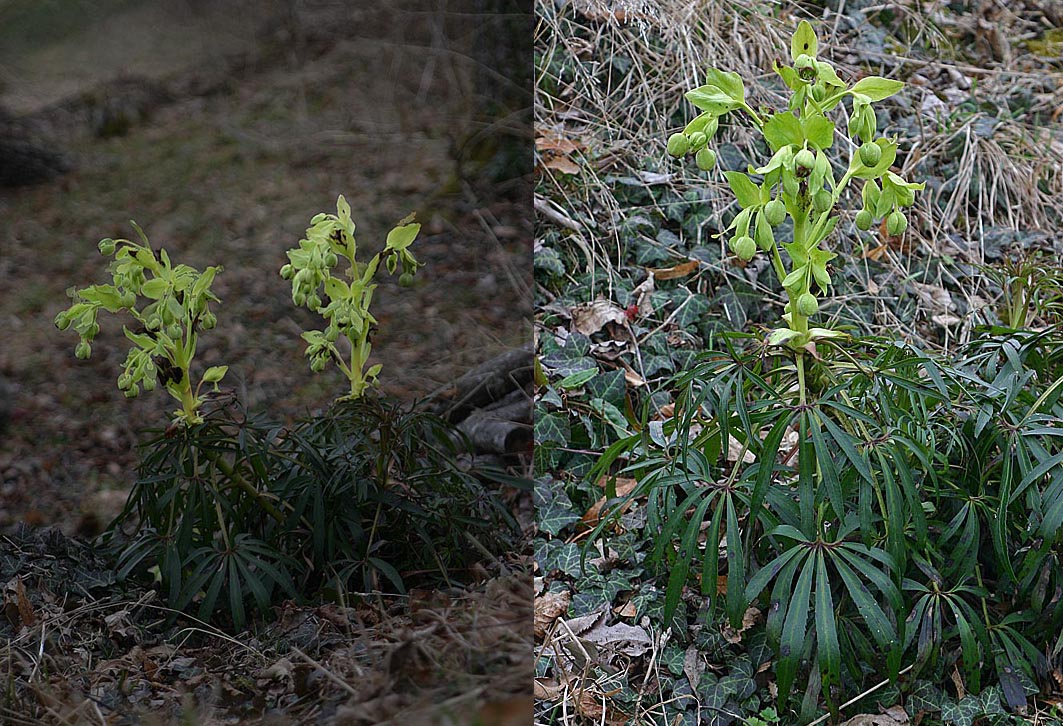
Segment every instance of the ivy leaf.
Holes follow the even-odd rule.
[[[893,95],[902,89],[904,85],[903,82],[876,76],[868,76],[857,82],[850,90],[851,93],[858,93],[867,97],[872,101],[880,101]]]
[[[802,145],[805,139],[802,129],[802,125],[791,111],[774,114],[768,118],[763,127],[763,134],[770,147],[776,152],[783,147],[791,144]]]
[[[797,57],[803,54],[808,55],[814,58],[817,54],[818,50],[818,42],[814,31],[811,25],[806,20],[802,20],[794,34],[791,41],[791,59],[796,61]]]
[[[595,368],[589,368],[571,374],[565,377],[557,383],[558,388],[569,390],[579,388],[596,376],[599,371]]]
[[[552,442],[563,446],[569,443],[571,435],[571,430],[569,422],[566,416],[558,414],[546,413],[539,413],[535,416],[534,429],[534,438],[538,445]]]
[[[761,195],[760,189],[746,174],[736,171],[725,171],[724,175],[739,204],[743,209],[753,207],[759,206]]]

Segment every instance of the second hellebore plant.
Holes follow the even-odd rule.
[[[302,337],[308,344],[306,351],[312,371],[322,371],[331,358],[350,380],[350,392],[344,399],[358,399],[375,381],[382,367],[379,363],[366,369],[371,349],[370,335],[377,321],[368,311],[376,285],[373,280],[382,261],[392,275],[401,263],[400,285],[409,286],[419,264],[408,249],[420,231],[420,224],[402,222],[389,232],[384,249],[366,263],[356,261],[357,248],[350,206],[341,194],[337,201],[337,215],[321,213],[314,216],[299,247],[286,252],[290,262],[280,269],[281,277],[292,282],[292,299],[295,304],[319,313],[328,322],[325,330],[303,332]],[[337,344],[341,336],[349,342],[350,352],[346,361]],[[347,261],[346,280],[334,274],[342,258]],[[322,287],[327,302],[321,298]]]
[[[876,76],[865,77],[849,87],[828,62],[817,59],[818,41],[810,24],[802,20],[791,41],[792,66],[775,65],[775,70],[792,92],[788,110],[770,114],[758,113],[746,103],[744,85],[738,74],[709,68],[706,84],[686,93],[686,98],[703,112],[668,140],[668,152],[675,157],[693,153],[701,170],[712,170],[717,155],[706,145],[718,128],[719,118],[732,111],[743,109],[763,135],[773,154],[767,165],[723,173],[741,208],[727,229],[735,231],[728,244],[732,253],[748,262],[760,251],[766,253],[789,298],[782,317],[787,326],[773,330],[768,339],[772,345],[787,344],[797,351],[821,338],[838,337],[841,333],[808,325],[819,309],[819,296],[828,292],[831,280],[826,264],[837,255],[821,247],[839,220],[834,210],[845,187],[855,179],[861,179],[863,208],[854,216],[857,228],[868,231],[876,219],[884,218],[886,232],[892,236],[902,235],[908,224],[902,209],[913,204],[915,191],[924,189],[924,183],[911,183],[889,170],[897,155],[896,142],[876,136],[876,115],[872,104],[897,93],[904,83]],[[835,141],[835,124],[826,116],[848,96],[853,100],[846,131],[856,143],[842,177],[837,178],[826,153]],[[792,239],[777,243],[774,232],[789,215],[792,220]],[[789,268],[780,252],[780,247],[789,257]]]
[[[122,239],[102,239],[98,245],[101,255],[115,258],[109,267],[114,283],[71,290],[72,306],[56,315],[55,324],[61,331],[73,326],[81,339],[74,353],[80,359],[87,359],[91,353],[91,343],[100,330],[97,319],[100,309],[112,313],[126,312],[140,324],[135,331],[123,326],[124,334],[134,345],[129,351],[117,384],[127,397],[137,397],[141,387],[150,391],[160,382],[182,407],[174,412],[175,421],[189,425],[203,422],[199,410],[205,399],[200,393],[203,384],[213,384],[215,390],[227,371],[227,365],[207,368],[197,385],[193,386],[189,370],[196,351],[199,331],[213,329],[217,319],[209,308],[211,303],[220,301],[209,289],[221,266],[207,267],[202,273],[186,265],[172,265],[165,249],[154,251],[140,227],[131,222],[143,243]]]

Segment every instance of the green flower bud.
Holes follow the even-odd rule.
[[[330,268],[336,266],[338,259],[337,254],[330,252],[325,255],[325,265]]]
[[[322,357],[316,357],[310,362],[310,367],[313,372],[320,372],[324,370],[326,363],[326,359]]]
[[[827,189],[820,189],[813,197],[813,207],[816,212],[824,212],[831,208],[833,204],[833,196]]]
[[[132,380],[130,375],[123,373],[118,377],[117,382],[118,387],[120,390],[124,390],[128,388],[131,384]]]
[[[817,102],[821,102],[826,96],[827,91],[825,85],[821,83],[816,83],[811,88],[811,94],[813,99]]]
[[[291,264],[285,264],[280,270],[280,275],[284,280],[289,280],[293,277],[295,273],[294,269]]]
[[[698,168],[704,171],[711,171],[714,167],[716,163],[716,153],[711,149],[706,147],[697,152],[695,159]]]
[[[139,386],[134,386],[124,391],[125,398],[136,398],[139,393]]]
[[[180,325],[175,323],[166,327],[165,332],[167,336],[176,341],[181,338],[182,329]]]
[[[301,290],[294,290],[292,298],[295,305],[300,306],[304,305],[306,303],[307,297],[305,293]]]
[[[767,218],[766,212],[763,212],[758,216],[755,228],[755,240],[759,249],[766,251],[771,250],[775,243],[774,235],[770,224]]]
[[[136,303],[136,296],[132,291],[127,291],[120,295],[119,303],[123,308],[132,308]]]
[[[72,321],[67,311],[62,311],[55,316],[54,321],[54,325],[60,330],[65,330],[69,328]]]
[[[106,256],[110,256],[114,254],[116,246],[116,244],[114,240],[110,238],[106,238],[101,240],[98,244],[98,248],[101,255]]]
[[[855,217],[855,224],[858,229],[865,231],[870,229],[874,220],[872,212],[866,209],[862,209]]]
[[[399,280],[400,286],[405,287],[412,287],[414,280],[414,275],[408,272],[405,272],[400,275]]]
[[[216,316],[212,312],[207,312],[202,316],[201,321],[201,326],[204,330],[208,330],[212,329],[216,326],[217,320]]]
[[[858,152],[860,160],[866,167],[873,167],[880,162],[882,152],[881,147],[870,141],[860,146]]]
[[[695,151],[699,151],[707,145],[708,138],[705,133],[698,131],[690,134],[689,136],[690,148]]]
[[[149,316],[145,323],[145,327],[149,330],[159,330],[162,326],[162,318],[157,314]]]
[[[91,354],[91,347],[88,341],[82,339],[76,347],[75,352],[76,358],[83,360],[89,358]]]
[[[860,136],[861,127],[862,125],[859,113],[854,113],[850,115],[847,125],[848,135],[852,138],[856,138]]]
[[[904,214],[898,210],[894,210],[887,218],[887,231],[890,236],[898,236],[902,235],[908,226],[908,222]]]
[[[328,341],[333,343],[337,341],[339,336],[339,331],[338,327],[331,326],[326,329],[325,333],[325,337]]]
[[[310,295],[307,299],[307,306],[312,310],[316,311],[321,307],[322,301],[320,297],[315,292]]]
[[[801,79],[807,82],[815,80],[818,74],[816,67],[816,63],[814,58],[806,54],[799,54],[794,62],[794,67]]]
[[[690,146],[689,138],[684,133],[675,133],[670,136],[667,143],[667,153],[674,157],[681,157],[688,153]]]
[[[794,159],[797,166],[809,170],[813,168],[815,164],[815,154],[810,150],[806,148],[802,148],[795,156]]]
[[[800,195],[800,184],[794,175],[788,172],[784,172],[782,176],[782,184],[784,192],[791,197],[796,198]]]
[[[780,199],[776,198],[767,203],[764,210],[765,217],[768,223],[772,226],[777,226],[783,222],[786,216],[786,210],[785,205]]]
[[[733,240],[732,249],[736,256],[745,261],[749,261],[756,254],[757,248],[756,242],[749,236],[738,237]]]
[[[807,292],[799,295],[797,302],[797,312],[806,317],[814,316],[817,313],[819,308],[817,298],[812,294]]]
[[[143,379],[143,385],[145,390],[150,391],[155,390],[157,383],[157,378],[150,376]]]

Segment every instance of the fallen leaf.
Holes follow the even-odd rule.
[[[762,620],[762,613],[757,607],[749,607],[744,614],[740,628],[736,631],[727,621],[722,628],[722,635],[730,644],[739,644],[742,640],[742,635],[748,630]]]
[[[572,319],[571,324],[573,330],[589,337],[598,332],[609,323],[624,324],[627,320],[624,309],[612,301],[599,298],[594,301],[577,305],[571,308]]]
[[[582,518],[582,523],[591,529],[599,523],[601,510],[606,501],[606,497],[602,496],[586,511]],[[637,480],[631,478],[617,477],[616,482],[616,493],[618,497],[627,496],[638,484]],[[605,484],[605,476],[598,481],[599,486],[604,488]],[[630,504],[628,502],[621,510],[621,512],[626,511]]]
[[[619,610],[615,611],[616,617],[629,618],[634,618],[637,614],[637,608],[633,601],[627,601]]]
[[[534,702],[531,697],[523,696],[515,696],[504,700],[485,703],[480,709],[474,723],[493,724],[500,726],[521,726],[530,723],[534,720]]]
[[[555,701],[559,699],[565,688],[554,679],[540,678],[533,679],[533,698],[548,701]]]
[[[962,318],[950,313],[943,313],[945,314],[933,315],[930,319],[936,324],[943,327],[952,327],[962,323]]]
[[[569,158],[565,156],[557,156],[546,159],[542,164],[547,168],[567,174],[577,174],[581,171],[579,165],[574,162]]]
[[[600,646],[609,646],[629,656],[634,657],[640,656],[652,647],[652,638],[643,627],[622,623],[615,623],[611,625],[604,625],[604,619],[596,625],[582,634],[580,638]]]
[[[686,262],[681,263],[669,268],[662,268],[650,269],[649,271],[656,280],[661,280],[674,279],[686,276],[698,270],[700,264],[698,260],[691,260]]]
[[[686,676],[692,690],[696,691],[702,675],[706,667],[704,660],[700,656],[700,652],[696,645],[690,645],[684,654],[683,668],[683,672]]]
[[[920,301],[933,310],[937,312],[948,312],[954,309],[955,305],[949,292],[940,286],[912,281],[909,283],[912,287]]]
[[[534,635],[536,639],[542,639],[550,629],[555,621],[566,612],[571,601],[571,594],[566,590],[558,592],[547,592],[534,598],[534,608],[533,621]]]
[[[639,387],[645,385],[646,381],[636,372],[627,366],[624,366],[625,376],[625,380],[627,384],[633,387]]]
[[[33,626],[36,622],[36,617],[32,605],[28,599],[24,585],[20,576],[16,583],[16,588],[17,606],[22,626]]]
[[[566,155],[586,148],[583,144],[577,141],[561,136],[562,135],[541,135],[536,138],[535,143],[536,149],[540,151],[549,152]]]
[[[590,352],[593,357],[606,361],[615,361],[621,356],[629,351],[630,346],[630,342],[625,340],[607,340],[591,344]]]

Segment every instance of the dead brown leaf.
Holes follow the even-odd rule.
[[[627,319],[624,309],[612,301],[600,298],[591,302],[577,305],[571,308],[572,319],[571,324],[573,330],[589,337],[598,332],[609,323],[622,324],[626,323]]]
[[[599,523],[601,510],[606,501],[606,497],[602,496],[586,511],[582,518],[582,523],[589,528],[592,528]],[[618,497],[626,496],[637,487],[638,483],[634,478],[617,477],[616,482],[616,493]],[[600,487],[605,488],[605,478],[603,477],[598,483]],[[621,511],[625,511],[630,504],[626,504]]]
[[[744,614],[740,628],[737,630],[731,627],[730,623],[724,623],[722,630],[722,635],[730,644],[739,644],[742,640],[742,635],[748,630],[762,620],[762,613],[758,608],[749,607]]]
[[[566,612],[571,600],[571,595],[567,590],[559,592],[547,592],[534,599],[534,634],[536,639],[542,639],[550,629],[555,621]]]
[[[580,166],[574,162],[569,157],[563,156],[557,156],[546,159],[543,163],[544,167],[567,174],[578,174],[580,171]]]
[[[651,269],[653,276],[656,280],[661,280],[674,279],[684,277],[697,271],[700,264],[698,260],[689,260],[689,261],[681,263],[669,268]]]

